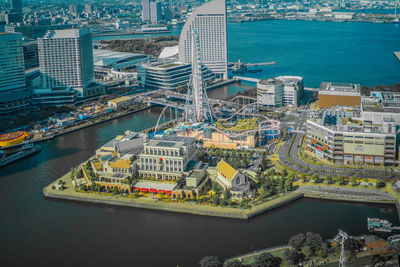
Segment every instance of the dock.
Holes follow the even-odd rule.
[[[399,61],[400,61],[400,52],[394,52],[394,54]]]

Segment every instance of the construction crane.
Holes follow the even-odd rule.
[[[351,237],[348,234],[341,230],[339,230],[339,232],[337,236],[333,239],[338,243],[341,244],[341,251],[339,263],[339,267],[345,267],[345,248],[344,250],[345,241]]]

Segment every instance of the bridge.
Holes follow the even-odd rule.
[[[237,81],[245,81],[258,83],[260,80],[260,79],[248,77],[238,76],[234,76],[233,79]]]
[[[149,102],[152,104],[164,106],[170,107],[178,109],[183,110],[185,109],[185,105],[181,103],[176,102],[167,100],[165,99],[154,98],[150,98]]]

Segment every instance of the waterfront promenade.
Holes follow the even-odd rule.
[[[103,193],[79,192],[75,190],[69,172],[62,177],[43,188],[43,195],[48,198],[68,200],[92,203],[140,208],[172,212],[184,213],[196,215],[219,217],[237,219],[248,219],[268,211],[290,203],[303,197],[303,193],[292,192],[272,200],[253,207],[250,209],[208,205],[179,201],[159,201],[151,197],[152,196],[135,198],[132,196],[125,196]],[[57,185],[61,179],[65,184],[66,189],[64,190],[53,189],[53,186]]]

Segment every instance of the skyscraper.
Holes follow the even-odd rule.
[[[10,12],[8,15],[8,24],[10,23],[21,22],[23,17],[22,14],[22,0],[10,0]]]
[[[10,0],[10,8],[13,12],[22,14],[22,0]]]
[[[29,103],[30,93],[26,90],[25,73],[22,39],[22,35],[19,33],[0,33],[0,111],[0,116],[15,114],[16,111],[24,110],[29,108]]]
[[[142,0],[142,20],[143,22],[147,22],[150,21],[150,0]]]
[[[190,63],[192,55],[191,50],[192,41],[191,40],[193,30],[197,30],[199,39],[200,51],[202,63],[215,73],[226,79],[228,77],[227,62],[227,42],[226,19],[226,7],[225,0],[214,0],[197,8],[188,18],[181,32],[179,43],[179,61]]]
[[[38,39],[39,53],[39,65],[43,80],[43,86],[46,88],[65,88],[70,87],[78,91],[81,97],[85,97],[92,94],[88,90],[88,86],[93,82],[94,76],[92,41],[90,32],[86,29],[67,29],[65,30],[60,30],[48,31],[44,37]]]
[[[150,19],[152,23],[156,23],[162,20],[162,6],[160,2],[151,2],[150,5]]]

